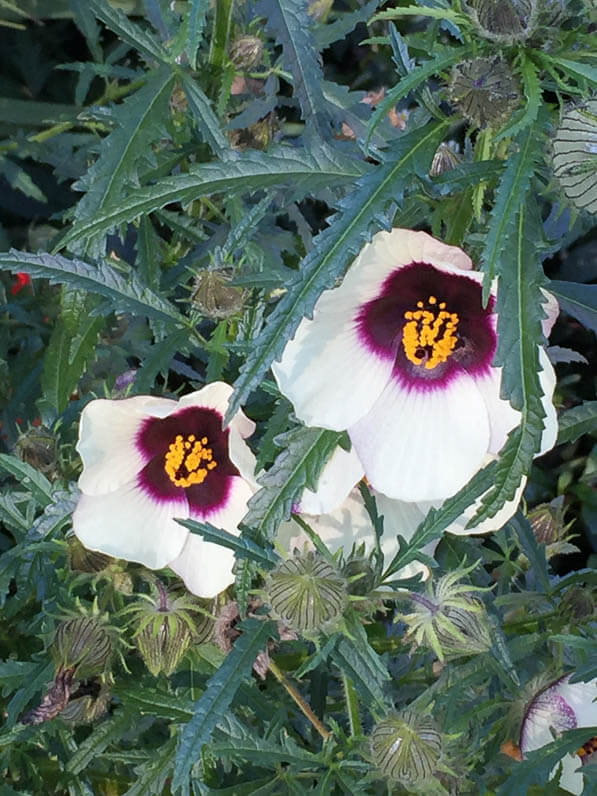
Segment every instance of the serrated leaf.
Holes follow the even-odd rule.
[[[28,173],[13,161],[5,157],[0,157],[0,174],[12,188],[18,190],[26,196],[43,203],[47,203],[48,200],[39,187],[33,181]]]
[[[42,691],[46,686],[54,677],[54,664],[44,660],[35,664],[35,668],[30,671],[28,676],[22,682],[21,687],[13,696],[6,707],[6,722],[5,727],[11,727],[18,719],[26,707],[38,693]]]
[[[542,99],[542,89],[539,81],[538,70],[536,66],[532,60],[524,55],[524,51],[522,51],[522,58],[520,70],[523,82],[524,90],[527,102],[525,107],[521,113],[516,115],[495,137],[494,141],[498,141],[507,136],[514,137],[517,135],[529,125],[534,124],[537,118]]]
[[[197,53],[201,43],[205,20],[209,4],[209,0],[192,0],[191,8],[188,13],[188,35],[185,49],[192,69],[197,69]]]
[[[270,568],[280,562],[279,556],[270,549],[262,548],[250,539],[243,536],[235,536],[206,522],[177,519],[176,521],[192,532],[201,536],[207,541],[233,550],[238,557],[252,560],[264,567]]]
[[[473,519],[471,525],[496,514],[505,503],[513,498],[523,477],[529,474],[533,458],[540,449],[545,413],[542,401],[543,393],[539,379],[539,350],[544,340],[541,324],[543,296],[541,285],[544,281],[537,251],[537,241],[541,241],[541,224],[537,205],[528,203],[518,209],[516,225],[509,232],[507,246],[500,250],[499,258],[496,262],[499,272],[497,307],[498,317],[498,346],[495,359],[496,365],[502,365],[502,396],[521,412],[521,425],[510,433],[497,463],[494,485],[482,501],[482,506]]]
[[[140,714],[154,716],[178,723],[187,721],[193,717],[193,703],[179,695],[169,694],[155,687],[148,686],[146,682],[133,685],[116,686],[115,691],[127,711],[130,710]]]
[[[297,502],[305,486],[315,491],[320,471],[340,440],[341,433],[318,428],[307,428],[303,426],[292,429],[274,440],[281,451],[270,469],[258,478],[258,482],[262,487],[248,502],[249,511],[242,522],[267,539],[272,539],[280,523],[290,517],[293,504]]]
[[[593,86],[597,86],[597,67],[575,61],[554,56],[549,56],[549,60],[557,65],[571,75],[576,79],[580,78],[586,80]]]
[[[545,593],[550,593],[551,587],[549,576],[548,564],[545,551],[545,545],[538,543],[530,523],[526,517],[520,512],[518,512],[508,523],[509,527],[513,529],[517,536],[521,547],[530,564],[531,570],[534,576],[538,581]]]
[[[164,791],[165,784],[172,768],[176,747],[176,737],[173,737],[161,743],[157,749],[152,749],[149,761],[135,768],[135,780],[132,786],[122,796],[160,796]]]
[[[8,473],[17,479],[22,487],[31,492],[32,496],[41,507],[45,507],[53,501],[51,484],[45,476],[26,462],[9,455],[0,453],[0,469]]]
[[[355,637],[341,636],[332,650],[330,658],[343,673],[350,678],[364,705],[377,712],[384,713],[388,710],[388,704],[383,685],[391,679],[386,668],[378,655],[369,644],[365,630],[360,624],[352,623],[349,631]]]
[[[597,432],[597,401],[587,401],[582,404],[567,411],[560,415],[559,420],[559,431],[557,440],[557,444],[574,442],[581,436],[586,433],[593,433]]]
[[[53,414],[61,414],[68,405],[70,398],[86,368],[87,364],[95,359],[98,336],[104,322],[103,317],[90,317],[90,311],[94,303],[86,293],[63,287],[61,294],[61,310],[45,352],[41,381],[43,392],[43,403],[42,414],[46,414],[49,408]]]
[[[307,5],[293,0],[258,0],[255,7],[256,14],[263,16],[266,21],[266,28],[282,46],[284,68],[292,74],[294,93],[299,102],[304,121],[314,126],[323,138],[329,134],[330,111],[322,90],[323,73],[319,54],[315,46],[314,39],[311,33],[311,20],[307,13]]]
[[[475,186],[480,182],[488,181],[502,175],[505,167],[504,161],[494,160],[486,160],[477,162],[464,163],[435,177],[431,178],[431,184],[434,186],[441,186],[443,195],[447,191],[453,193],[459,192],[469,187]]]
[[[288,184],[295,192],[311,193],[321,188],[342,184],[362,175],[367,169],[367,165],[345,157],[323,145],[311,154],[303,150],[283,147],[273,148],[266,154],[256,151],[248,151],[230,158],[222,163],[213,162],[192,166],[187,174],[173,176],[159,181],[154,185],[136,191],[134,195],[96,214],[95,218],[75,223],[60,241],[59,249],[89,235],[102,234],[122,223],[132,221],[140,215],[152,212],[174,202],[188,203],[196,199],[216,193],[237,194],[271,186]]]
[[[558,300],[562,309],[597,334],[597,285],[588,285],[574,282],[556,281],[550,281],[549,288]]]
[[[340,202],[340,211],[330,221],[330,226],[314,239],[313,248],[303,261],[296,277],[288,286],[287,293],[279,302],[263,330],[257,337],[235,384],[235,392],[229,405],[227,420],[244,404],[249,394],[260,382],[272,362],[281,356],[286,341],[293,336],[303,316],[310,317],[316,301],[323,290],[332,286],[371,235],[376,223],[376,215],[381,214],[393,203],[401,201],[405,190],[412,185],[417,176],[426,176],[434,153],[446,127],[446,123],[433,123],[421,129],[400,137],[387,155],[387,159],[371,173],[356,181],[349,197]]]
[[[189,339],[188,329],[184,328],[175,330],[158,343],[153,344],[149,351],[148,356],[144,359],[140,368],[135,375],[134,387],[136,393],[143,394],[150,391],[158,374],[162,373],[167,374],[171,363],[176,353],[184,349]]]
[[[201,134],[203,138],[209,145],[216,156],[223,159],[231,150],[229,141],[222,131],[220,123],[212,108],[208,99],[195,80],[185,73],[181,73],[181,82],[189,103],[189,107]]]
[[[155,293],[140,282],[135,272],[130,272],[126,277],[104,262],[97,265],[91,265],[83,261],[45,253],[33,254],[12,249],[8,252],[0,254],[0,269],[15,272],[22,271],[34,277],[46,278],[53,284],[66,284],[73,288],[101,295],[109,299],[113,310],[129,312],[143,316],[153,317],[170,322],[186,323],[186,319],[165,299]]]
[[[172,786],[173,791],[186,787],[192,767],[199,757],[203,745],[208,742],[217,724],[225,714],[243,680],[249,676],[253,664],[258,653],[266,648],[268,639],[277,635],[275,622],[249,619],[242,622],[238,627],[242,632],[221,666],[208,682],[204,693],[194,707],[194,716],[183,730],[177,751]]]
[[[110,6],[105,0],[87,0],[88,7],[108,28],[114,32],[121,41],[125,42],[146,55],[159,61],[166,62],[170,59],[168,53],[153,36],[139,26],[129,20],[123,12]]]
[[[430,77],[464,59],[468,53],[461,48],[457,50],[451,50],[447,53],[443,53],[433,59],[426,61],[413,69],[392,88],[378,104],[371,117],[366,142],[367,147],[375,129],[397,102],[419,87]]]
[[[94,758],[98,756],[111,744],[119,741],[123,735],[135,721],[136,717],[123,711],[118,711],[107,720],[97,726],[89,736],[79,744],[69,758],[65,768],[71,774],[76,775],[85,769]]]
[[[314,30],[314,37],[318,50],[321,51],[334,42],[347,37],[359,23],[367,23],[369,19],[380,4],[382,0],[370,0],[362,6],[350,11],[338,13],[338,17],[334,22],[319,26]]]
[[[302,769],[316,769],[322,767],[322,762],[316,755],[299,747],[290,736],[282,736],[277,743],[270,737],[265,739],[252,734],[246,734],[243,738],[233,737],[226,741],[218,741],[210,743],[210,752],[218,757],[225,756],[238,760],[251,762],[259,767],[264,767],[277,770],[280,764],[284,764]]]
[[[99,157],[79,184],[88,188],[87,192],[75,208],[75,221],[80,222],[90,218],[125,194],[128,186],[138,185],[137,170],[143,159],[153,166],[152,144],[165,135],[165,121],[168,116],[168,104],[177,75],[164,66],[146,81],[145,85],[114,109],[113,119],[117,126],[101,143]],[[87,239],[83,245],[76,247],[78,253],[91,252],[98,257],[103,255],[101,241]]]

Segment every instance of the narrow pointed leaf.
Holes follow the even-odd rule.
[[[581,436],[586,433],[593,433],[597,432],[597,401],[587,401],[582,404],[567,411],[560,415],[559,422],[559,432],[557,440],[557,444],[574,442]]]
[[[562,309],[597,334],[597,285],[590,285],[572,282],[554,281],[549,282],[549,288],[554,294],[558,300]]]
[[[146,55],[159,61],[168,61],[169,57],[168,53],[154,37],[138,25],[134,23],[121,11],[112,7],[104,0],[87,0],[88,7],[105,25],[117,35],[120,40],[125,42]]]
[[[269,569],[279,563],[279,556],[270,548],[262,548],[250,539],[242,536],[235,536],[206,522],[201,522],[193,520],[180,520],[176,521],[187,528],[193,533],[202,536],[206,541],[223,546],[234,551],[238,557],[243,558],[257,562],[261,566]]]
[[[217,157],[222,158],[231,151],[229,141],[222,131],[220,123],[212,108],[208,99],[195,80],[185,73],[181,73],[181,79],[182,85],[188,100],[190,109],[203,139],[209,144],[213,152]]]

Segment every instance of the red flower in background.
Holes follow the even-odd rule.
[[[16,282],[12,285],[11,290],[12,295],[16,295],[25,287],[31,284],[31,276],[23,272],[17,272],[16,277]]]

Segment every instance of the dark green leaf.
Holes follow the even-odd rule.
[[[192,69],[197,69],[197,54],[202,38],[206,15],[209,5],[209,0],[192,0],[192,4],[189,11],[188,30],[188,36],[186,46],[186,52]]]
[[[123,735],[135,721],[135,716],[122,711],[116,711],[109,719],[98,725],[88,737],[78,745],[76,749],[67,762],[66,769],[69,773],[76,775],[83,771],[95,757],[99,756],[110,744],[119,742]]]
[[[122,796],[160,796],[164,791],[165,784],[173,766],[176,747],[176,737],[172,737],[159,745],[157,749],[152,750],[150,758],[147,762],[135,768],[135,780],[133,784]]]
[[[168,61],[169,57],[167,51],[144,29],[130,21],[126,15],[118,9],[113,8],[104,0],[87,0],[88,7],[104,24],[114,32],[121,41],[125,42],[146,55],[159,61]]]
[[[558,281],[550,281],[549,288],[558,300],[562,309],[597,334],[597,285],[589,285],[572,282]]]
[[[177,751],[172,787],[173,791],[185,787],[193,765],[198,759],[203,745],[209,741],[213,731],[228,709],[243,680],[249,676],[253,664],[258,653],[266,648],[268,638],[277,636],[274,622],[249,619],[241,623],[238,627],[242,632],[222,665],[207,683],[206,690],[195,706],[193,717],[183,730]]]
[[[311,251],[303,261],[296,279],[288,285],[288,291],[278,304],[264,329],[257,337],[235,384],[236,389],[230,403],[227,418],[231,417],[247,399],[249,394],[260,382],[273,361],[281,356],[286,341],[293,336],[303,316],[310,317],[315,303],[323,290],[331,287],[370,236],[391,203],[402,201],[404,191],[411,186],[417,176],[426,177],[433,155],[446,128],[445,123],[434,123],[400,137],[388,154],[387,159],[370,174],[356,181],[350,196],[340,203],[340,212],[330,220],[330,226],[316,237]]]
[[[390,679],[390,675],[379,657],[369,644],[365,630],[360,624],[352,623],[350,630],[353,637],[341,636],[331,652],[331,659],[352,682],[363,702],[370,709],[383,714],[387,711],[388,703],[384,691],[384,686]]]
[[[97,265],[91,265],[83,261],[45,253],[35,254],[12,249],[8,252],[0,254],[0,269],[15,272],[22,271],[36,277],[45,278],[54,284],[67,284],[71,287],[104,296],[112,301],[112,309],[129,312],[172,322],[186,323],[186,321],[168,301],[155,293],[141,283],[134,272],[130,272],[126,277],[104,262]]]
[[[203,139],[209,144],[213,152],[217,157],[222,158],[231,151],[228,139],[224,134],[218,119],[215,114],[208,99],[195,80],[183,72],[181,76],[182,85],[188,100],[189,106]]]
[[[520,511],[507,523],[517,535],[521,548],[528,560],[533,574],[538,581],[545,594],[550,592],[550,583],[548,567],[545,550],[545,545],[540,545],[537,541],[530,523]]]
[[[567,411],[560,415],[559,422],[559,431],[557,440],[557,444],[561,444],[575,441],[582,435],[586,433],[593,433],[597,432],[597,401],[587,401],[582,404]]]
[[[52,488],[50,483],[44,475],[26,462],[9,455],[0,453],[0,470],[3,470],[16,478],[20,485],[22,487],[29,491],[40,506],[44,507],[48,505],[52,502]]]

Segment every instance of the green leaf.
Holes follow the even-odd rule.
[[[435,177],[431,178],[431,184],[434,186],[442,186],[442,193],[446,193],[446,187],[450,193],[456,193],[462,191],[467,188],[475,186],[480,182],[491,180],[502,175],[505,167],[504,162],[496,160],[484,160],[484,161],[464,163]]]
[[[54,678],[55,670],[54,664],[45,660],[35,663],[35,666],[21,682],[21,688],[14,694],[9,702],[6,706],[6,718],[5,728],[12,726],[16,722],[27,706],[40,692],[44,690],[48,683]]]
[[[89,295],[81,291],[73,290],[65,286],[61,292],[61,310],[46,349],[41,380],[43,392],[42,414],[61,414],[69,403],[71,394],[75,389],[89,362],[95,359],[98,336],[104,322],[103,317],[90,317],[90,312],[96,302],[91,299]]]
[[[495,515],[505,503],[513,498],[524,476],[528,476],[534,456],[540,450],[545,413],[542,401],[543,393],[539,378],[540,365],[539,351],[544,339],[541,326],[543,295],[540,287],[544,280],[538,257],[537,242],[541,240],[542,230],[538,205],[529,201],[518,209],[516,226],[508,230],[507,246],[501,250],[497,263],[499,273],[497,305],[498,319],[498,346],[494,363],[502,366],[502,394],[521,414],[521,425],[510,433],[497,463],[494,485],[482,501],[482,506],[469,525]]]
[[[597,68],[586,64],[575,61],[554,56],[548,55],[541,53],[542,57],[546,57],[576,79],[580,78],[588,81],[593,86],[597,86]]]
[[[259,767],[277,770],[281,764],[298,767],[300,769],[317,769],[324,765],[318,757],[309,751],[300,748],[293,738],[284,733],[277,742],[269,736],[266,740],[254,734],[248,733],[241,738],[233,736],[227,741],[218,741],[210,743],[210,752],[219,758],[225,756],[237,760],[250,762]]]
[[[588,285],[579,283],[553,280],[549,284],[549,290],[556,296],[562,309],[597,334],[597,285]]]
[[[0,269],[14,272],[22,271],[34,277],[45,278],[54,284],[66,284],[73,288],[101,295],[110,300],[112,309],[173,322],[186,323],[186,319],[166,300],[152,291],[140,282],[135,272],[130,272],[126,277],[104,262],[94,266],[81,260],[43,253],[35,254],[12,249],[8,252],[0,254]]]
[[[257,655],[266,648],[268,638],[277,636],[275,623],[265,620],[247,619],[238,626],[242,633],[219,669],[208,681],[205,692],[195,705],[193,717],[183,730],[177,751],[172,786],[173,791],[186,787],[192,766],[198,759],[203,745],[209,741],[215,727],[226,713],[242,681],[250,675],[251,669]]]
[[[134,388],[136,394],[143,394],[149,392],[153,386],[158,373],[167,374],[175,354],[184,350],[189,338],[189,332],[187,328],[181,328],[173,331],[158,343],[153,344],[149,350],[148,356],[144,359],[140,368],[135,375]]]
[[[88,7],[105,25],[117,35],[118,39],[129,44],[134,48],[152,58],[166,63],[169,59],[169,53],[148,32],[130,21],[124,13],[118,9],[113,8],[104,0],[87,0]]]
[[[420,86],[429,78],[466,57],[467,52],[460,48],[456,50],[450,49],[447,53],[443,53],[431,60],[426,61],[413,69],[410,73],[400,79],[394,87],[388,91],[384,98],[377,106],[371,117],[366,141],[366,145],[368,145],[372,135],[379,124],[386,116],[390,109],[394,107],[398,101]]]
[[[157,210],[172,202],[189,203],[194,200],[215,193],[236,194],[276,185],[289,184],[294,192],[312,193],[321,188],[344,184],[361,175],[367,169],[366,165],[340,155],[327,147],[322,146],[314,153],[284,147],[272,148],[267,154],[256,151],[249,151],[231,157],[223,163],[213,162],[192,166],[187,174],[173,176],[159,181],[149,187],[138,190],[135,194],[96,214],[94,218],[74,224],[60,241],[59,248],[90,235],[102,234],[122,223],[132,221],[140,215]]]
[[[70,0],[70,5],[72,9],[75,23],[85,38],[89,49],[95,61],[100,62],[104,59],[100,42],[100,28],[97,24],[86,0]]]
[[[112,717],[97,726],[85,740],[78,744],[75,750],[70,756],[66,765],[66,771],[74,775],[78,774],[84,770],[94,758],[98,757],[110,744],[118,742],[131,726],[135,723],[136,717],[123,711],[117,711]]]
[[[382,0],[370,0],[362,6],[353,10],[344,12],[337,12],[337,17],[334,22],[318,26],[314,32],[314,38],[319,51],[326,49],[332,43],[341,39],[345,39],[355,28],[360,23],[367,23],[371,16],[380,4]]]
[[[203,139],[207,142],[216,156],[222,158],[231,152],[230,142],[223,132],[219,121],[212,108],[209,100],[195,80],[185,73],[181,73],[181,82],[189,103],[189,107]]]
[[[40,189],[33,181],[28,173],[13,161],[5,157],[0,157],[0,174],[12,188],[18,190],[26,196],[40,202],[47,203],[47,198]]]
[[[470,27],[471,23],[468,17],[456,11],[445,8],[438,8],[421,5],[402,7],[397,7],[382,11],[377,14],[371,19],[371,23],[377,21],[398,18],[402,16],[420,16],[452,21],[460,26],[465,26]]]
[[[78,182],[78,187],[86,188],[87,192],[75,207],[75,222],[81,222],[93,217],[105,207],[113,203],[127,192],[127,188],[138,186],[137,169],[143,160],[154,166],[152,144],[166,135],[165,121],[169,115],[168,105],[176,77],[170,69],[163,67],[150,77],[145,85],[115,108],[113,118],[117,126],[101,143],[99,157],[83,178]],[[86,242],[77,248],[78,253],[90,252],[99,257],[106,252],[98,239]]]
[[[26,462],[22,461],[16,457],[0,453],[0,469],[11,475],[17,479],[21,487],[31,492],[32,496],[41,507],[45,507],[53,501],[51,484],[45,476]]]
[[[312,250],[303,261],[296,277],[288,286],[287,293],[279,302],[263,330],[255,340],[253,347],[241,369],[227,415],[228,420],[247,399],[251,391],[260,384],[271,363],[282,354],[286,341],[293,336],[303,316],[310,317],[316,301],[323,290],[332,286],[371,235],[372,229],[389,223],[384,214],[390,204],[401,202],[405,190],[416,183],[416,177],[426,177],[434,153],[447,127],[447,123],[432,123],[420,129],[401,136],[387,154],[387,158],[371,173],[356,181],[350,195],[340,203],[340,212],[330,220],[330,226],[316,237]]]
[[[330,110],[322,90],[323,74],[320,55],[317,50],[310,30],[311,20],[307,13],[306,4],[298,3],[294,0],[258,0],[255,9],[256,14],[263,16],[266,21],[266,28],[282,46],[282,56],[284,67],[293,77],[294,94],[299,101],[304,121],[314,126],[323,138],[329,135]]]
[[[75,122],[81,111],[79,107],[72,105],[44,102],[38,102],[0,97],[0,122],[18,127],[37,127],[54,125],[63,122]]]
[[[574,442],[581,436],[586,433],[593,433],[597,432],[597,401],[586,401],[580,405],[569,410],[561,414],[559,418],[559,431],[557,440],[557,444]]]
[[[280,561],[279,556],[270,549],[261,547],[250,539],[243,536],[235,536],[206,522],[177,519],[176,521],[192,532],[201,536],[207,541],[233,550],[238,557],[252,560],[269,569]]]
[[[362,625],[352,622],[350,628],[352,638],[345,636],[341,636],[331,652],[331,660],[339,667],[343,674],[349,677],[360,696],[363,704],[376,712],[385,713],[388,708],[388,701],[384,691],[384,686],[391,678],[379,655],[373,650],[368,641],[366,633]]]
[[[187,722],[193,715],[193,703],[179,695],[170,694],[155,687],[148,686],[146,682],[130,684],[115,687],[115,692],[127,710],[142,715],[154,716],[178,723]]]
[[[189,62],[194,71],[197,67],[197,55],[202,39],[206,16],[209,5],[209,0],[192,0],[192,4],[188,14],[188,36],[186,46],[186,51]]]
[[[548,563],[546,558],[545,545],[538,543],[530,523],[526,517],[520,512],[518,512],[508,523],[509,527],[513,529],[517,536],[522,550],[529,561],[531,571],[545,593],[549,594],[551,590],[549,575]]]
[[[149,752],[150,758],[147,762],[135,767],[135,778],[133,784],[122,796],[161,796],[164,792],[166,781],[172,769],[176,746],[176,737],[173,736]]]
[[[270,469],[257,479],[262,488],[248,501],[249,510],[242,522],[267,539],[273,539],[279,524],[290,517],[293,504],[298,501],[305,487],[315,490],[320,472],[327,460],[339,443],[341,433],[317,428],[308,428],[300,426],[276,437],[275,442],[281,451]]]

